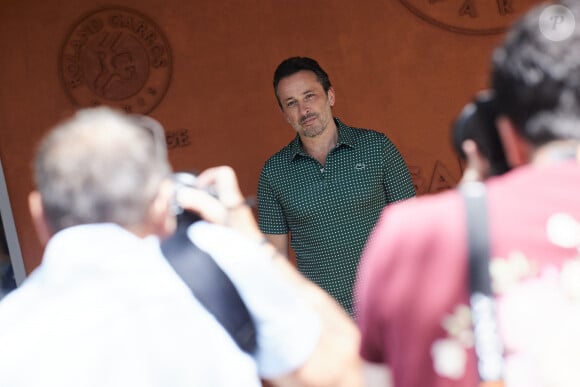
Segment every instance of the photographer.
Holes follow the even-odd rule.
[[[389,367],[396,387],[435,386],[470,387],[480,385],[515,387],[579,386],[580,382],[578,367],[580,340],[578,318],[580,310],[579,284],[580,212],[580,76],[580,2],[573,0],[539,5],[530,11],[511,28],[502,44],[495,49],[492,59],[491,83],[496,96],[497,119],[495,123],[511,170],[505,174],[442,193],[406,202],[384,211],[365,250],[358,273],[358,306],[362,343],[361,354],[366,361]],[[556,31],[543,28],[550,17],[561,21]]]
[[[281,282],[293,285],[301,301],[308,300],[308,305],[316,311],[322,322],[320,339],[307,361],[290,374],[268,380],[274,385],[336,386],[354,387],[362,385],[360,360],[358,356],[359,334],[355,326],[336,301],[320,288],[300,274],[291,264],[274,246],[266,242],[264,234],[260,232],[256,221],[250,208],[246,205],[238,185],[235,173],[232,168],[225,166],[206,169],[198,177],[196,182],[199,188],[210,187],[218,193],[219,200],[208,194],[206,189],[185,189],[177,195],[179,202],[185,207],[201,215],[206,221],[233,229],[244,237],[249,246],[259,245],[260,253],[268,255],[268,272],[274,265],[276,273],[283,276],[282,280],[276,276],[268,281],[264,277],[268,274],[259,275],[256,271],[257,264],[244,265],[245,275],[239,271],[241,265],[227,272],[244,293],[242,296],[252,311],[276,306],[276,313],[269,316],[271,325],[284,323],[284,329],[268,330],[266,324],[257,327],[258,335],[268,333],[268,337],[263,340],[270,350],[271,355],[281,356],[287,349],[293,339],[285,338],[283,342],[278,342],[287,333],[301,330],[296,327],[307,323],[288,314],[287,305],[280,304],[280,299],[268,293],[277,288]],[[228,258],[239,263],[239,250]],[[209,247],[200,236],[195,241]],[[225,271],[227,266],[224,261],[220,261]],[[194,230],[202,225],[193,225]]]
[[[173,209],[175,192],[162,127],[150,118],[129,116],[107,108],[84,109],[52,130],[41,142],[34,164],[36,190],[29,195],[30,212],[39,238],[45,247],[42,263],[19,287],[0,302],[0,382],[2,386],[172,386],[261,386],[260,377],[276,385],[359,385],[358,334],[348,317],[331,298],[291,270],[284,259],[278,259],[273,246],[257,242],[262,240],[250,210],[245,206],[233,171],[227,167],[211,169],[199,176],[200,184],[213,185],[219,200],[197,189],[180,190],[178,199],[182,207],[198,213],[208,221],[197,221],[187,231],[192,241],[212,256],[230,274],[251,314],[257,329],[257,348],[250,354],[241,350],[172,268],[160,251],[160,238],[169,238],[176,231],[176,218]]]

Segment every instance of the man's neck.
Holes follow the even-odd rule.
[[[561,141],[555,141],[537,148],[533,152],[532,163],[536,165],[546,165],[551,164],[565,160],[577,159],[580,163],[580,142],[575,140],[563,140]]]
[[[338,140],[338,129],[333,119],[319,136],[312,137],[300,136],[300,137],[304,151],[312,157],[318,160],[323,165],[325,165],[328,153],[337,146]]]

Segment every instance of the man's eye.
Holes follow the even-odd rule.
[[[289,107],[294,107],[296,105],[296,101],[291,101],[289,102],[288,102],[286,106]]]
[[[314,94],[307,94],[305,97],[306,100],[309,100],[313,98],[314,96]]]

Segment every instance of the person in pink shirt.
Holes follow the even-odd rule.
[[[580,60],[580,2],[562,1],[535,7],[512,27],[504,41],[492,54],[491,86],[496,95],[498,117],[496,123],[511,171],[485,181],[490,254],[489,272],[495,305],[495,321],[503,349],[494,382],[510,387],[580,386],[580,213]],[[465,207],[459,190],[451,190],[441,194],[416,198],[385,209],[364,250],[357,278],[357,322],[362,334],[361,354],[365,361],[389,372],[396,387],[470,387],[478,385],[485,370],[479,368],[474,343],[481,338],[474,336],[469,298],[468,252]]]

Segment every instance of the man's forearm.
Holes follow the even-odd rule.
[[[294,372],[281,378],[270,381],[276,386],[333,386],[356,387],[364,385],[362,369],[362,362],[359,355],[360,341],[360,335],[358,329],[350,317],[331,296],[297,272],[285,258],[279,255],[274,260],[275,264],[287,279],[296,286],[302,298],[307,301],[319,315],[322,323],[321,336],[317,347],[307,362]]]

